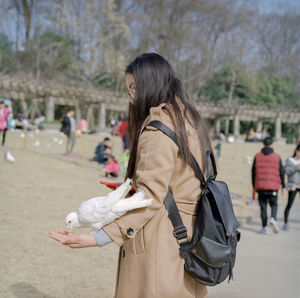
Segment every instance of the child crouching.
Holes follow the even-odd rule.
[[[119,175],[119,167],[117,162],[114,156],[110,155],[108,157],[107,164],[105,168],[105,176],[107,177],[111,176],[112,177],[118,177]]]

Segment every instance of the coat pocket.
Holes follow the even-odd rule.
[[[144,239],[145,227],[144,227],[137,233],[135,239],[134,237],[135,254],[141,254],[146,252],[145,242]]]
[[[148,252],[151,248],[155,247],[157,240],[156,234],[158,233],[160,221],[161,220],[164,213],[165,212],[166,212],[165,208],[161,208],[151,220],[139,231],[134,239],[135,247],[135,252],[136,254],[140,254]]]

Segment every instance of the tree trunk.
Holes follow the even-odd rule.
[[[23,9],[24,13],[25,29],[25,56],[26,66],[30,65],[29,64],[29,58],[30,40],[30,33],[32,18],[32,12],[33,8],[34,0],[22,0]]]
[[[236,71],[233,70],[232,73],[232,77],[230,89],[228,99],[228,103],[230,104],[232,103],[233,93],[235,88],[236,80]]]

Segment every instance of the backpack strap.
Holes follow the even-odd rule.
[[[212,151],[207,151],[206,154],[206,181],[211,180],[215,180],[215,179],[217,175],[217,170],[214,155]],[[213,171],[213,175],[211,172],[210,164],[212,165]]]
[[[179,242],[180,240],[188,238],[187,231],[186,227],[184,225],[171,191],[169,186],[167,194],[164,201],[165,206],[168,212],[169,217],[174,228],[173,233],[176,238],[179,245],[181,246],[189,242],[189,240]],[[147,126],[151,126],[156,128],[160,130],[172,139],[176,144],[179,148],[179,145],[176,134],[167,126],[159,121],[155,120],[150,122]],[[205,187],[206,183],[200,167],[192,153],[190,151],[191,155],[191,160],[188,162],[193,169],[200,181],[202,186]]]
[[[169,186],[167,194],[164,200],[164,203],[166,208],[168,212],[169,217],[174,228],[173,233],[177,240],[177,241],[188,238],[187,231],[187,230],[182,221],[182,219],[179,213],[176,203],[174,199],[171,191]]]

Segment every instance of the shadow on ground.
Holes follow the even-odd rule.
[[[36,288],[29,284],[24,282],[17,282],[19,283],[14,283],[10,288],[15,297],[20,298],[55,298],[54,296],[50,296],[46,295],[38,290]]]

